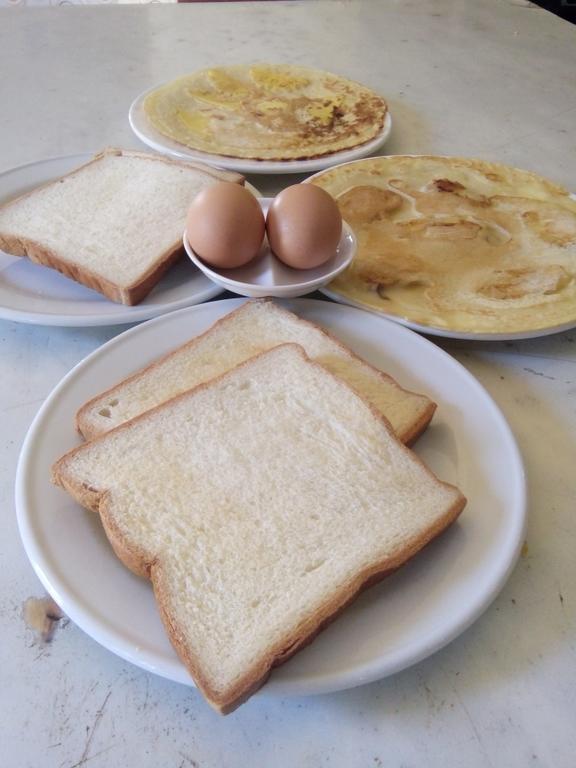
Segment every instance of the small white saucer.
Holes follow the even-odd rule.
[[[330,260],[319,267],[307,270],[294,269],[285,265],[273,255],[266,238],[259,254],[255,259],[245,266],[232,269],[220,269],[209,266],[194,252],[184,232],[183,243],[187,254],[196,267],[207,277],[220,286],[242,296],[253,298],[275,297],[280,298],[293,298],[307,294],[327,284],[349,265],[356,251],[356,238],[351,228],[343,220],[342,235],[335,254]],[[274,198],[258,198],[265,216]]]

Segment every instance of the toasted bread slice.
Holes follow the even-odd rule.
[[[439,481],[408,448],[398,441],[381,415],[340,379],[307,358],[300,347],[288,343],[253,358],[224,375],[179,396],[65,455],[53,466],[53,479],[81,504],[100,513],[104,528],[116,553],[128,568],[151,579],[162,619],[176,651],[209,702],[222,713],[230,712],[262,685],[272,669],[305,645],[363,589],[402,565],[457,517],[466,501],[457,488]]]
[[[144,299],[166,271],[182,255],[182,239],[188,207],[198,192],[207,186],[225,180],[243,183],[243,176],[193,163],[170,160],[161,156],[133,151],[111,149],[98,154],[90,161],[63,177],[0,206],[0,249],[11,255],[26,256],[33,261],[54,269],[117,302],[133,305]]]
[[[90,439],[199,384],[221,374],[256,354],[283,343],[297,343],[304,347],[307,355],[338,375],[367,399],[388,419],[399,438],[406,443],[411,442],[425,429],[434,413],[435,405],[428,397],[405,390],[390,377],[363,361],[341,343],[321,328],[268,300],[255,300],[246,303],[217,322],[205,333],[191,340],[85,404],[77,413],[77,426],[83,437]]]

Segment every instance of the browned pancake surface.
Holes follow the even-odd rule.
[[[482,161],[460,158],[398,156],[373,158],[333,168],[315,177],[314,182],[335,195],[343,216],[354,229],[358,239],[358,252],[351,266],[330,285],[341,296],[424,325],[465,332],[514,332],[551,327],[576,320],[576,204],[567,191],[531,173]]]
[[[298,160],[314,158],[359,146],[376,137],[382,130],[387,109],[385,101],[372,91],[360,84],[333,74],[297,66],[260,64],[251,66],[236,66],[207,69],[185,76],[160,87],[149,94],[144,101],[145,115],[156,130],[173,140],[195,150],[233,157],[261,160]]]

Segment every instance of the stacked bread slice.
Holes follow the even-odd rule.
[[[153,403],[143,397],[145,382],[159,387],[156,375],[165,360],[133,377],[101,402],[136,402],[137,416],[129,409],[118,418],[118,425],[66,454],[53,466],[53,480],[67,490],[80,504],[99,513],[111,546],[129,569],[151,579],[162,620],[177,652],[208,701],[220,712],[230,712],[262,685],[272,669],[305,645],[365,587],[395,570],[456,519],[466,501],[458,489],[437,479],[397,437],[374,399],[378,383],[405,393],[398,400],[401,412],[409,395],[390,379],[369,374],[369,367],[329,337],[324,343],[334,346],[334,355],[316,356],[311,339],[324,332],[299,319],[302,344],[283,339],[239,360],[227,355],[244,341],[250,326],[237,328],[232,315],[185,349],[192,369],[199,364],[198,350],[214,332],[212,353],[234,363],[226,370],[221,364],[215,374],[204,348],[204,381],[201,376],[177,394],[164,388]],[[244,317],[264,312],[272,327],[285,311],[268,302],[248,303]],[[353,380],[342,360],[353,361],[363,375]],[[94,400],[83,415],[108,407]],[[414,424],[423,423],[416,396]]]
[[[193,339],[90,401],[78,411],[77,427],[85,438],[90,439],[189,389],[216,377],[253,356],[283,343],[297,343],[303,347],[307,355],[344,380],[364,397],[387,419],[402,442],[409,443],[425,429],[433,415],[436,406],[428,397],[405,390],[391,377],[365,362],[325,330],[268,300],[249,301],[220,320],[205,333]]]

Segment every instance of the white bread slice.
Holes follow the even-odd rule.
[[[435,405],[429,398],[403,389],[393,379],[362,360],[337,340],[316,325],[303,319],[269,300],[255,300],[246,303],[216,323],[205,333],[193,339],[82,406],[77,415],[77,428],[86,439],[90,439],[201,383],[221,374],[256,354],[283,343],[297,343],[304,347],[306,354],[340,377],[367,399],[388,419],[399,438],[408,444],[425,429],[434,413]]]
[[[230,712],[262,685],[272,669],[306,644],[361,591],[403,564],[458,516],[466,501],[457,488],[439,481],[408,448],[398,441],[383,418],[340,379],[308,359],[298,345],[283,345],[249,360],[221,377],[198,387],[71,451],[53,466],[53,481],[67,490],[79,503],[99,513],[109,540],[126,567],[151,579],[161,615],[174,647],[209,702],[222,713]]]
[[[33,261],[52,268],[118,302],[131,305],[141,301],[182,253],[182,238],[188,209],[196,194],[205,187],[223,180],[243,183],[243,176],[198,164],[171,160],[161,156],[134,151],[110,149],[95,156],[92,160],[63,177],[36,189],[0,207],[0,249],[14,256],[26,256]]]

